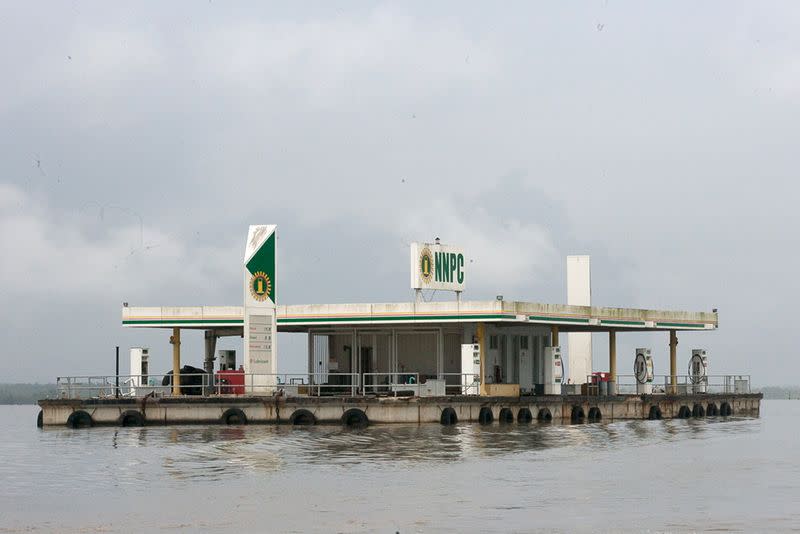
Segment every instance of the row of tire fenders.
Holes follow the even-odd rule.
[[[734,411],[729,403],[723,402],[719,407],[714,403],[710,403],[705,407],[697,402],[690,408],[685,405],[680,407],[677,415],[679,419],[698,418],[709,416],[732,416]],[[511,408],[501,408],[497,419],[501,423],[513,423],[515,419],[519,423],[527,424],[534,420],[533,414],[529,408],[520,408],[515,415]],[[590,407],[587,415],[582,406],[572,406],[570,417],[571,423],[598,422],[602,420],[602,413],[598,407]],[[341,423],[348,427],[366,427],[369,423],[368,416],[362,409],[352,408],[345,411],[341,417]],[[83,410],[75,410],[68,418],[66,426],[70,428],[85,428],[94,426],[94,422],[90,414]],[[219,422],[226,425],[243,425],[249,423],[246,414],[239,408],[230,408],[221,415]],[[144,426],[146,422],[144,414],[137,410],[129,410],[122,413],[118,420],[118,425],[124,427]],[[292,425],[316,425],[317,420],[313,413],[305,409],[297,409],[292,413],[287,422]],[[440,423],[447,426],[457,424],[458,418],[456,411],[451,407],[447,407],[442,410]],[[490,407],[485,406],[480,409],[477,422],[484,425],[494,423],[494,413]],[[552,422],[553,416],[549,408],[540,408],[536,415],[536,421],[545,423]],[[651,405],[647,419],[652,420],[662,420],[662,411],[658,405]],[[40,410],[37,421],[39,427],[43,427],[43,414]]]
[[[681,419],[696,418],[719,416],[727,417],[733,415],[733,410],[731,405],[727,402],[721,403],[719,407],[713,402],[704,407],[702,403],[696,403],[691,407],[684,405],[680,406],[678,411],[677,418]],[[649,420],[658,420],[662,419],[662,411],[658,405],[652,405],[649,410],[648,417]]]

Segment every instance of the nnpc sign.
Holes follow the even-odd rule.
[[[411,244],[410,256],[411,260],[411,289],[433,289],[459,291],[464,291],[466,261],[463,250],[457,247],[436,244],[415,242]]]

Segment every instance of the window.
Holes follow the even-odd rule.
[[[489,349],[497,349],[498,347],[498,336],[496,335],[492,335],[490,336],[489,337]]]
[[[525,350],[529,349],[529,337],[527,336],[521,336],[520,339],[520,349]]]

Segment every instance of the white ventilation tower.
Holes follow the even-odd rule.
[[[569,255],[567,259],[567,305],[591,306],[591,290],[590,255]],[[568,336],[568,348],[567,357],[569,382],[573,384],[583,384],[592,371],[592,334],[588,332],[571,333]]]

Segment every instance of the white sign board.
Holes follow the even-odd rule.
[[[466,274],[466,258],[462,249],[457,247],[438,244],[413,242],[410,247],[411,289],[428,289],[447,290],[460,292],[464,290]]]
[[[276,227],[272,225],[250,226],[244,259],[243,273],[244,291],[244,368],[246,373],[257,375],[246,377],[246,386],[254,385],[253,390],[247,393],[270,394],[276,385],[277,360],[276,348],[277,334],[276,311],[277,300],[276,237]]]

